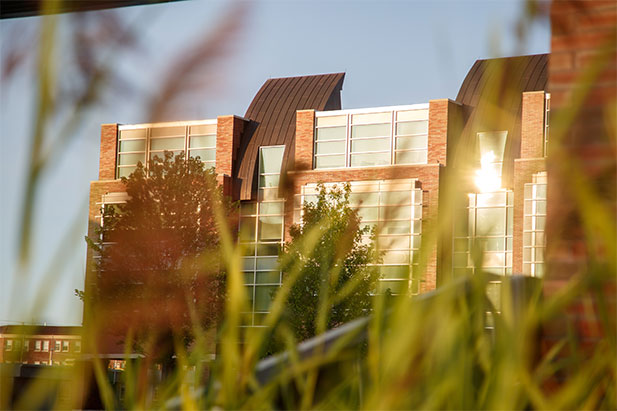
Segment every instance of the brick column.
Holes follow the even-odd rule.
[[[242,132],[246,121],[244,119],[231,115],[218,116],[217,121],[216,161],[216,172],[219,176],[223,175],[232,176],[234,162],[236,158]]]
[[[545,95],[544,91],[536,91],[534,92],[524,92],[522,99],[521,139],[521,158],[543,158],[544,134]]]
[[[429,123],[428,146],[428,163],[431,164],[437,163],[447,165],[447,154],[448,146],[453,146],[453,141],[460,133],[462,129],[462,106],[454,101],[447,99],[438,99],[429,101]]]
[[[562,316],[552,321],[544,330],[544,342],[547,349],[553,342],[566,336],[570,329],[583,345],[593,346],[607,335],[615,336],[615,276],[611,269],[615,251],[612,241],[616,220],[617,152],[614,135],[614,106],[617,96],[617,3],[613,1],[557,1],[552,3],[551,14],[552,37],[551,42],[552,52],[549,67],[549,90],[551,94],[551,129],[549,139],[548,173],[547,272],[544,284],[544,294],[550,297],[576,279],[593,276],[593,281],[581,282],[581,287],[591,284],[594,292],[581,292]],[[605,299],[608,323],[603,324],[597,311],[600,296]],[[592,212],[586,208],[589,204],[597,208]]]
[[[111,180],[115,179],[116,162],[117,154],[117,146],[118,124],[114,123],[115,124],[103,124],[101,127],[101,142],[100,149],[99,172],[99,180]]]
[[[311,170],[313,163],[313,157],[315,117],[315,110],[301,110],[296,112],[296,125],[295,148],[295,170]]]

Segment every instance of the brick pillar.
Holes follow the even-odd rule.
[[[614,241],[616,219],[617,154],[614,125],[615,105],[617,98],[617,2],[612,1],[557,1],[552,3],[551,14],[552,37],[551,42],[552,51],[549,67],[549,90],[551,94],[551,126],[549,140],[548,175],[547,272],[544,284],[544,293],[548,298],[576,279],[593,276],[593,281],[580,282],[580,287],[588,286],[569,307],[564,315],[547,325],[544,331],[544,343],[549,346],[555,341],[566,336],[570,327],[581,344],[593,347],[607,335],[615,335],[615,315],[616,307],[614,263],[615,254]],[[598,314],[598,303],[600,298],[605,299],[609,328],[604,327]],[[588,205],[592,205],[596,208],[592,212]]]
[[[118,124],[114,123],[115,124],[103,124],[101,127],[101,141],[99,167],[99,180],[111,180],[115,179],[117,146]]]
[[[545,103],[545,91],[536,91],[534,92],[524,92],[522,99],[521,139],[521,158],[542,158],[544,154],[544,125]]]
[[[429,123],[428,146],[428,163],[431,164],[437,163],[447,165],[447,150],[449,145],[453,146],[453,140],[460,134],[462,125],[462,106],[454,101],[447,99],[438,99],[429,101]]]
[[[296,126],[295,149],[295,170],[311,170],[313,163],[313,144],[315,121],[315,110],[301,110],[296,112]]]
[[[234,162],[236,158],[242,132],[246,121],[244,119],[231,115],[218,116],[217,121],[216,163],[216,172],[218,176],[223,175],[232,176]]]

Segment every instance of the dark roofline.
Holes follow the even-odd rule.
[[[82,12],[109,9],[123,7],[136,6],[163,3],[180,1],[182,0],[65,0],[58,2],[56,9],[52,11],[46,10],[42,6],[45,0],[13,0],[9,1],[3,1],[0,10],[0,19],[29,17],[41,15]]]
[[[36,335],[81,335],[83,326],[57,326],[35,325],[5,325],[0,327],[0,334],[13,334]]]

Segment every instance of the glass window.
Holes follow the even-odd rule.
[[[6,340],[5,341],[5,351],[12,351],[13,347],[13,340],[9,339],[8,339]]]
[[[454,222],[453,268],[455,274],[472,272],[476,269],[473,257],[475,249],[482,251],[481,266],[483,270],[491,273],[505,275],[512,273],[512,240],[513,226],[512,191],[503,190],[498,192],[486,193],[474,193],[468,194],[466,208],[457,210]]]
[[[127,177],[134,171],[139,161],[147,168],[148,166],[146,159],[153,159],[157,157],[163,160],[165,151],[171,151],[174,157],[188,150],[187,157],[199,158],[207,167],[215,167],[216,147],[216,124],[200,124],[188,126],[165,126],[147,127],[135,129],[125,129],[121,128],[118,134],[118,152],[116,178]]]
[[[36,340],[35,343],[35,351],[41,351],[42,347],[42,341],[40,340]]]
[[[524,194],[524,213],[523,236],[523,273],[531,276],[542,277],[544,273],[545,228],[546,210],[546,172],[542,172],[534,175],[532,183],[525,185]]]
[[[44,352],[48,352],[50,347],[50,341],[46,340],[44,341],[43,342],[43,350]]]
[[[74,344],[75,349],[74,347],[75,352],[81,352],[81,341],[75,341]]]
[[[61,351],[61,341],[55,341],[54,347],[54,351],[59,352]]]
[[[378,234],[377,238],[379,249],[383,251],[382,262],[379,266],[381,275],[380,283],[378,290],[384,291],[389,288],[392,293],[418,292],[418,280],[414,275],[414,267],[418,264],[414,259],[414,254],[419,249],[422,226],[422,190],[415,187],[416,182],[412,179],[393,180],[361,181],[351,183],[350,205],[356,209],[361,219],[361,225],[375,227]],[[296,209],[294,214],[298,216],[296,222],[300,222],[302,216],[301,203],[313,201],[317,187],[314,183],[303,186],[299,201],[295,202]],[[363,241],[369,243],[372,235],[368,233],[363,236]],[[327,188],[342,183],[328,183]]]
[[[63,341],[62,344],[62,351],[64,352],[68,352],[69,350],[69,341]]]

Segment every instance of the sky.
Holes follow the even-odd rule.
[[[71,111],[62,112],[45,126],[50,137],[44,146],[59,148],[42,175],[34,203],[31,257],[22,265],[18,265],[18,242],[27,176],[37,92],[34,47],[23,47],[31,56],[13,75],[0,81],[0,196],[0,324],[21,322],[63,325],[81,325],[83,307],[72,290],[83,289],[86,253],[87,205],[90,182],[97,179],[101,123],[141,123],[150,121],[149,103],[160,94],[167,79],[177,77],[175,64],[194,46],[210,39],[216,51],[208,61],[192,70],[198,78],[174,112],[167,113],[166,120],[206,119],[228,114],[243,115],[260,86],[269,78],[337,72],[346,72],[341,101],[344,109],[423,103],[439,98],[455,98],[466,73],[477,59],[550,52],[550,28],[548,19],[537,19],[526,26],[524,39],[516,37],[516,27],[524,12],[524,1],[388,1],[258,1],[233,4],[227,1],[188,1],[113,10],[122,26],[133,28],[136,44],[122,44],[115,49],[93,50],[100,62],[109,63],[120,80],[105,90],[102,101],[80,118],[80,128],[65,141],[55,140],[59,126]],[[44,16],[0,21],[0,65],[5,68],[9,49],[39,29]],[[75,82],[71,57],[63,52],[71,22],[93,14],[59,16],[58,72],[63,81]],[[220,39],[220,26],[231,9],[238,27]]]

